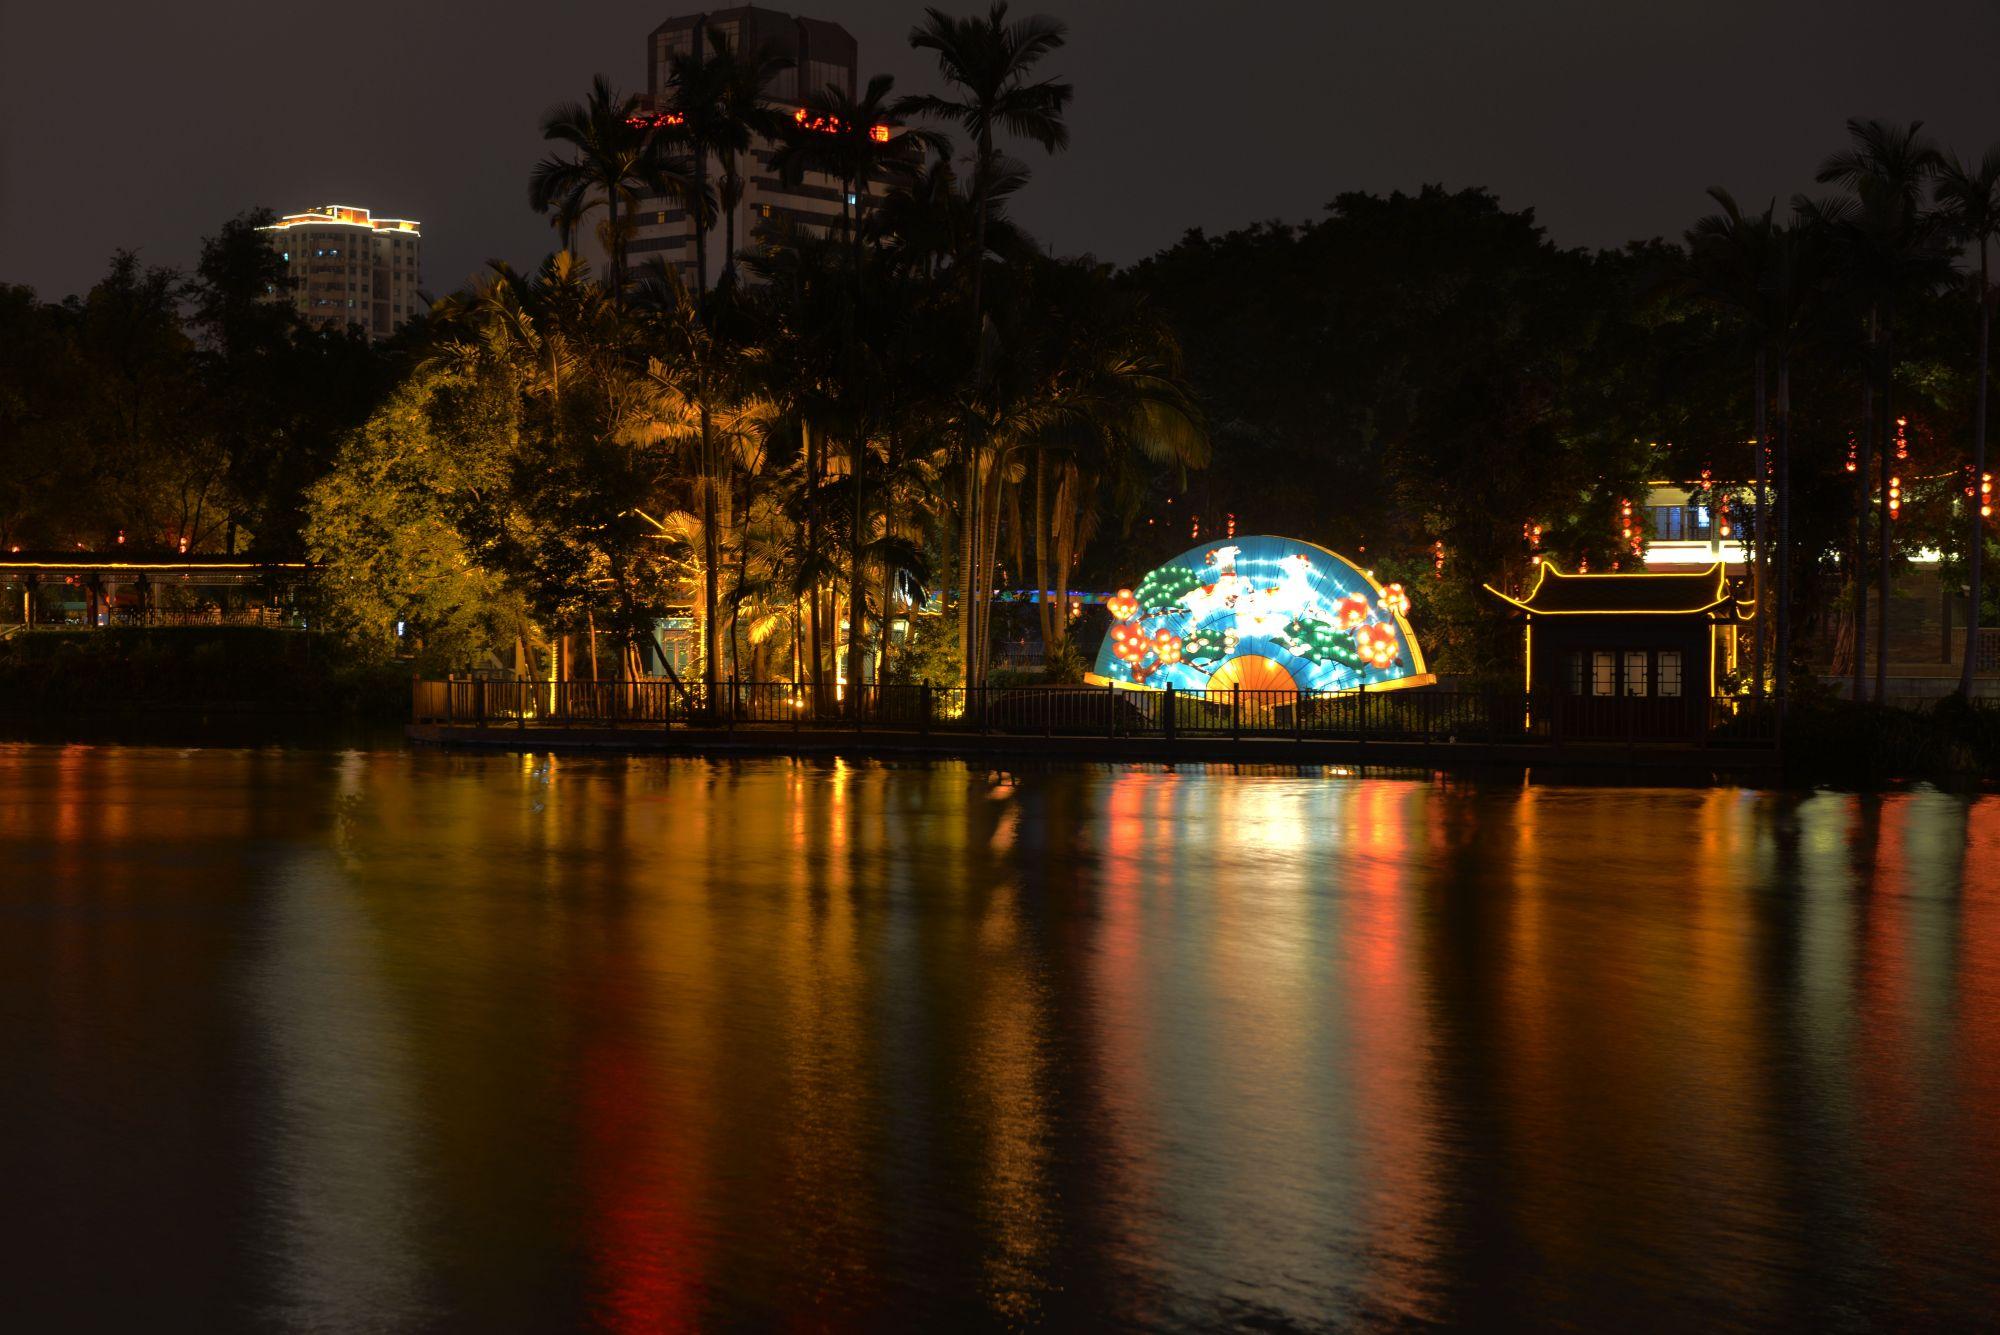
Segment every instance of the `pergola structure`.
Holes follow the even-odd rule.
[[[257,561],[233,555],[150,554],[76,550],[0,553],[0,623],[37,628],[95,629],[118,625],[177,626],[250,625],[297,628],[306,626],[302,595],[312,576],[307,563]]]

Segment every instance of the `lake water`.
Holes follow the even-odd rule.
[[[1292,773],[696,760],[0,746],[0,1166],[8,1223],[0,1281],[9,1329],[654,1330],[704,1325],[1313,1329],[1451,1324],[1690,1328],[1991,1323],[2000,1229],[2000,799],[1466,784]]]

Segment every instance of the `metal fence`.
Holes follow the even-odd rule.
[[[1120,738],[1263,738],[1440,743],[1523,743],[1559,741],[1672,741],[1767,747],[1775,738],[1775,716],[1765,701],[1723,696],[1705,702],[1672,701],[1675,711],[1661,711],[1658,701],[1606,699],[1579,713],[1573,699],[1494,690],[1424,688],[1392,691],[1306,692],[1223,689],[1140,691],[1088,686],[935,687],[927,685],[869,685],[852,694],[787,682],[719,682],[712,698],[702,683],[655,680],[557,683],[469,678],[413,682],[413,718],[417,723],[483,726],[646,727],[760,731],[822,729]]]

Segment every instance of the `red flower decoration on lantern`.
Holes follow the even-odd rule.
[[[1122,588],[1106,601],[1106,607],[1114,619],[1121,622],[1130,620],[1139,610],[1139,605],[1132,589]]]
[[[1369,601],[1364,595],[1354,594],[1343,597],[1337,604],[1335,609],[1336,623],[1343,629],[1351,629],[1360,625],[1368,618],[1370,611]]]
[[[1366,662],[1376,668],[1387,668],[1395,664],[1400,656],[1396,633],[1389,626],[1379,623],[1371,623],[1355,630],[1355,642],[1357,650]]]
[[[1113,651],[1118,658],[1129,663],[1136,663],[1145,657],[1151,646],[1143,631],[1136,623],[1127,621],[1114,625],[1110,633]]]
[[[1153,637],[1151,647],[1161,665],[1168,665],[1180,662],[1182,655],[1182,640],[1167,629],[1162,628]]]
[[[1400,616],[1407,615],[1411,607],[1411,600],[1400,583],[1391,583],[1384,587],[1380,603],[1383,609],[1393,615]]]

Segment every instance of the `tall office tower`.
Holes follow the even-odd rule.
[[[676,54],[712,50],[711,34],[720,35],[732,49],[749,57],[768,51],[792,62],[768,87],[769,103],[800,124],[805,124],[804,97],[832,85],[851,95],[856,86],[857,43],[840,24],[747,6],[671,18],[656,27],[648,36],[648,80],[640,114],[660,117],[670,93],[671,65]],[[759,138],[743,164],[744,190],[734,207],[738,249],[753,248],[786,223],[805,230],[827,231],[838,224],[843,207],[839,180],[810,171],[795,185],[786,184],[770,166],[777,143]],[[696,250],[690,212],[676,199],[641,200],[626,245],[627,263],[634,268],[657,257],[677,267],[684,282],[694,285]],[[707,281],[713,286],[726,264],[724,219],[718,215],[707,241]],[[712,186],[721,177],[720,165],[711,157],[706,177]],[[900,132],[887,125],[875,129],[885,139]],[[591,251],[602,262],[601,241]]]
[[[368,209],[329,204],[286,216],[264,230],[284,260],[293,286],[288,296],[300,314],[313,324],[338,329],[351,324],[361,327],[372,341],[386,337],[420,310],[422,232],[416,220],[373,218]]]

